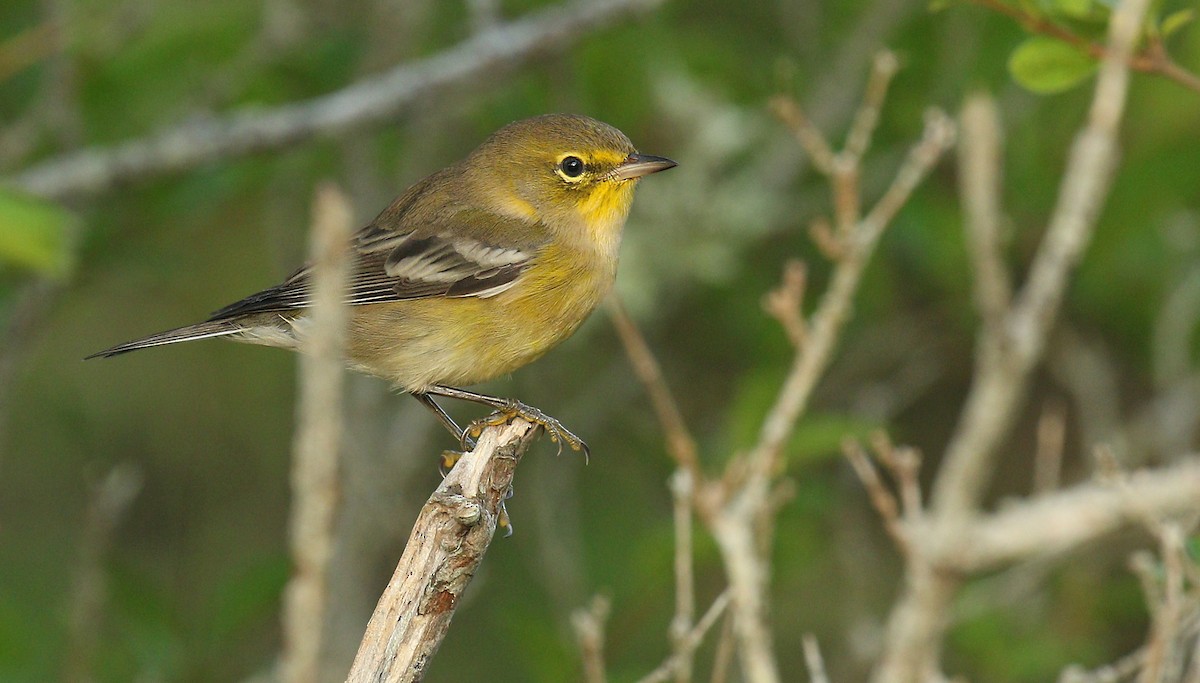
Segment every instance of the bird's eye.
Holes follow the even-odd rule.
[[[559,166],[563,174],[569,178],[577,178],[583,174],[585,167],[584,162],[579,158],[575,156],[567,156],[560,162]]]

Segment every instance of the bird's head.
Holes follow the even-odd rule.
[[[489,197],[494,209],[509,215],[539,222],[560,233],[561,238],[615,249],[632,201],[633,190],[638,178],[674,167],[677,163],[662,157],[639,154],[626,136],[615,128],[586,116],[553,114],[515,122],[499,130],[477,148],[466,160],[466,169],[476,187]]]

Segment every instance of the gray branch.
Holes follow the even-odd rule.
[[[4,179],[0,183],[51,199],[100,194],[120,186],[163,175],[182,172],[207,163],[272,150],[317,137],[333,137],[361,127],[380,124],[401,114],[407,107],[450,87],[488,74],[511,69],[538,56],[567,47],[577,37],[657,8],[664,0],[576,0],[520,20],[487,29],[449,49],[419,61],[401,65],[388,72],[362,80],[328,95],[269,109],[235,111],[223,117],[186,123],[159,133],[106,148],[91,148],[50,159]]]
[[[493,538],[503,501],[507,497],[517,463],[537,432],[531,424],[519,418],[504,426],[485,428],[474,451],[464,454],[421,510],[395,572],[378,603],[346,681],[350,683],[407,683],[421,680],[449,627],[451,618]]]

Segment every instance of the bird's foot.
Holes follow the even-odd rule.
[[[442,451],[439,466],[439,471],[444,479],[450,471],[465,454],[463,451],[448,449]]]
[[[543,429],[553,442],[558,444],[560,454],[564,443],[575,451],[583,452],[586,462],[590,456],[590,449],[584,441],[566,428],[556,419],[536,408],[510,398],[505,404],[489,415],[471,422],[464,431],[463,439],[477,438],[485,427],[504,425],[514,418],[519,417]]]

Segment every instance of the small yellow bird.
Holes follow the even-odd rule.
[[[494,424],[518,414],[543,427],[557,441],[586,451],[586,444],[551,417],[520,402],[455,388],[499,377],[529,363],[569,336],[608,293],[615,277],[620,239],[638,178],[676,166],[670,159],[637,153],[629,139],[614,127],[581,115],[552,114],[515,122],[494,133],[464,160],[418,181],[353,237],[353,255],[346,302],[351,308],[347,334],[347,363],[353,369],[388,380],[426,405],[465,447],[483,423]],[[303,266],[283,282],[220,309],[205,321],[127,342],[88,357],[106,357],[148,347],[213,337],[294,349],[303,349],[310,302],[310,266]],[[464,430],[434,401],[435,396],[468,400],[490,406],[498,412]]]

